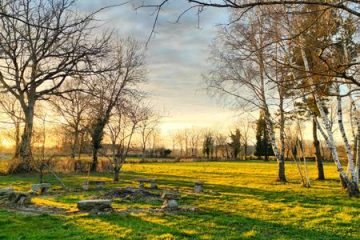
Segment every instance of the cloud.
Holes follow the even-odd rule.
[[[215,9],[210,9],[203,12],[200,19],[200,28],[197,27],[198,20],[195,10],[187,13],[181,20],[179,24],[174,24],[180,13],[188,7],[187,1],[173,1],[165,7],[161,13],[154,37],[152,38],[148,49],[146,53],[149,73],[149,81],[143,88],[150,93],[155,106],[158,110],[167,112],[169,116],[163,120],[163,127],[167,129],[184,126],[198,125],[211,126],[221,122],[229,122],[233,113],[219,106],[214,99],[208,96],[202,88],[204,87],[202,76],[211,67],[208,62],[209,52],[209,44],[215,36],[217,24],[226,22],[228,12]],[[151,31],[154,19],[151,9],[141,9],[134,11],[132,5],[128,4],[124,6],[110,9],[105,11],[99,15],[103,28],[115,28],[121,37],[132,36],[142,42],[146,42]],[[110,0],[83,0],[78,3],[78,7],[81,11],[88,12],[107,5],[118,4],[120,1]],[[134,5],[139,1],[133,1]],[[150,3],[154,1],[145,1]]]

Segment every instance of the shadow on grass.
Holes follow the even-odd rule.
[[[212,211],[194,214],[190,213],[166,214],[159,216],[162,220],[166,220],[166,224],[156,223],[144,220],[142,217],[134,216],[124,216],[112,215],[99,217],[102,221],[106,221],[111,224],[125,228],[131,228],[133,231],[125,238],[130,239],[144,239],[150,236],[159,236],[165,234],[170,234],[176,239],[250,239],[298,239],[329,240],[333,239],[354,240],[357,238],[335,234],[331,232],[300,228],[292,225],[279,224],[234,214],[230,214],[219,211]]]
[[[224,195],[230,194],[230,197],[236,198],[238,196],[234,196],[234,193],[250,195],[254,196],[259,200],[265,200],[273,202],[289,203],[293,204],[296,203],[308,205],[317,205],[321,206],[326,205],[331,205],[339,207],[351,207],[360,208],[360,202],[349,198],[346,193],[342,193],[339,186],[339,195],[337,196],[332,195],[328,196],[322,194],[320,189],[316,189],[317,191],[311,193],[310,188],[308,192],[298,192],[290,190],[273,191],[255,188],[244,187],[218,184],[205,184],[205,189],[220,193]],[[129,179],[133,178],[134,179],[141,177],[151,178],[152,177],[157,177],[157,182],[160,184],[173,187],[193,187],[195,182],[194,178],[162,174],[150,174],[142,173],[128,172],[123,174],[123,176]],[[297,184],[298,189],[302,187]]]

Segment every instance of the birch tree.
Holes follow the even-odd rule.
[[[344,126],[343,119],[342,99],[339,87],[343,82],[341,78],[335,78],[328,72],[339,71],[347,71],[339,62],[342,58],[344,51],[339,51],[337,41],[334,37],[339,31],[338,13],[333,11],[326,11],[325,14],[322,14],[316,25],[312,25],[307,32],[305,32],[297,38],[297,48],[300,53],[300,58],[302,62],[305,75],[305,82],[309,91],[311,92],[319,114],[315,119],[317,121],[318,127],[329,148],[343,184],[347,189],[350,196],[359,194],[358,186],[356,180],[354,166],[354,161],[349,142]],[[324,100],[324,96],[328,92],[327,88],[331,91],[335,92],[337,103],[337,116],[339,129],[347,155],[348,161],[348,176],[345,172],[341,162],[339,156],[336,146],[335,139],[330,118],[326,112],[326,108]],[[296,23],[305,25],[312,18],[317,17],[316,8],[304,8],[304,10],[312,13],[306,18],[296,19]],[[322,121],[323,127],[319,125]],[[318,74],[314,74],[315,70]],[[320,121],[317,119],[319,117]]]
[[[273,68],[268,70],[269,61],[272,61],[269,56],[274,54],[273,48],[270,52],[265,47],[272,39],[266,34],[272,25],[268,23],[271,22],[271,18],[259,12],[258,11],[257,15],[247,16],[245,21],[235,23],[228,29],[226,29],[221,33],[218,48],[213,54],[214,58],[215,69],[209,73],[210,76],[208,81],[209,87],[226,95],[234,97],[242,106],[246,105],[250,105],[257,108],[263,113],[270,141],[272,145],[279,167],[278,174],[278,181],[286,182],[285,172],[284,143],[279,150],[277,143],[275,131],[276,123],[271,113],[270,102],[273,104],[276,99],[269,96],[277,94],[272,90],[275,85],[273,80],[279,78]],[[235,12],[233,18],[237,20],[238,16]],[[282,132],[280,132],[281,143],[283,141]]]

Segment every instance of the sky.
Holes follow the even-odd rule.
[[[177,25],[175,22],[180,13],[187,8],[186,1],[172,1],[170,5],[165,6],[160,15],[155,34],[149,43],[146,53],[146,58],[148,73],[148,82],[142,87],[146,92],[150,93],[150,97],[155,109],[163,116],[160,127],[163,134],[171,133],[177,129],[196,127],[221,129],[226,131],[236,120],[238,115],[221,103],[222,101],[207,94],[202,75],[210,69],[211,65],[208,60],[210,49],[209,45],[215,36],[219,24],[226,23],[228,16],[226,10],[208,9],[201,14],[199,27],[196,11],[188,12]],[[114,29],[122,37],[133,37],[142,43],[146,42],[150,35],[154,19],[153,10],[145,8],[134,10],[136,1],[130,4],[105,10],[98,17],[102,29]],[[108,5],[119,4],[120,0],[79,0],[78,7],[79,11],[89,12]]]

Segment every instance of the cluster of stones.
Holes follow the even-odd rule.
[[[91,212],[91,213],[108,212],[113,210],[112,205],[111,199],[115,197],[128,198],[137,199],[139,198],[154,197],[158,198],[159,196],[164,201],[161,209],[166,210],[178,210],[179,206],[177,200],[179,200],[181,196],[177,193],[169,192],[163,192],[161,195],[147,191],[145,189],[145,185],[146,183],[150,184],[150,189],[159,189],[154,179],[138,179],[139,185],[139,189],[129,187],[125,188],[116,188],[112,190],[105,195],[105,198],[110,198],[108,199],[84,200],[78,202],[77,206],[80,211]],[[91,185],[95,186],[98,189],[102,189],[106,183],[103,181],[86,181],[83,186],[84,190],[88,190]],[[201,181],[196,181],[194,187],[194,192],[199,193],[204,191],[203,187],[204,183]]]
[[[4,189],[0,189],[0,201],[7,204],[26,205],[32,204],[31,203],[31,198],[30,193],[22,192],[17,192],[15,191],[11,188],[6,188]]]

